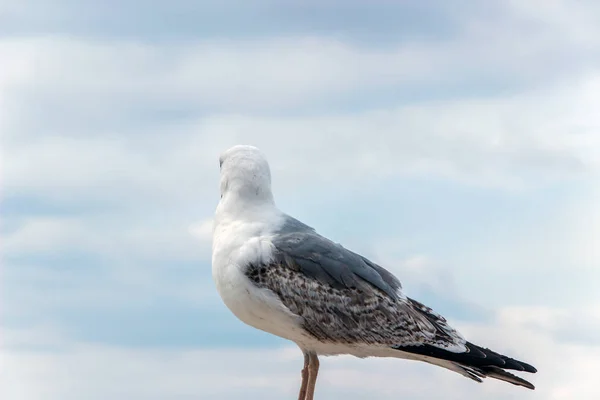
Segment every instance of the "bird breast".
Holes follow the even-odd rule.
[[[212,268],[213,278],[219,294],[225,304],[236,317],[245,323],[256,328],[293,341],[299,334],[299,317],[292,313],[279,299],[272,291],[255,286],[246,275],[245,270],[252,263],[268,264],[271,260],[273,245],[268,235],[258,236],[252,235],[257,227],[252,228],[245,224],[229,224],[215,227],[213,238],[213,253]]]

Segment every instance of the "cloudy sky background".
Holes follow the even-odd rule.
[[[211,216],[218,201],[218,154],[238,142],[259,146],[271,160],[275,196],[280,207],[333,239],[385,266],[399,277],[408,293],[445,315],[469,340],[534,364],[540,373],[527,376],[538,388],[532,392],[493,380],[479,385],[453,373],[424,364],[393,359],[361,360],[344,357],[324,359],[318,384],[318,398],[437,399],[599,399],[600,341],[600,100],[600,3],[590,0],[449,1],[204,1],[178,0],[154,4],[132,1],[0,0],[0,127],[2,151],[1,398],[10,400],[147,399],[295,399],[302,359],[292,344],[241,324],[221,303],[212,281],[210,267]]]

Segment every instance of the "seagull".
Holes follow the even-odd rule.
[[[270,167],[264,154],[255,146],[237,145],[220,154],[220,200],[216,209],[213,227],[212,272],[217,290],[228,309],[245,324],[296,343],[305,357],[298,400],[313,400],[319,365],[318,356],[351,355],[358,357],[390,357],[421,361],[451,370],[478,382],[487,376],[534,390],[531,383],[506,371],[511,370],[537,373],[533,366],[471,343],[447,323],[446,319],[428,307],[404,294],[400,282],[392,273],[368,259],[317,233],[315,229],[284,213],[276,206],[272,192]]]

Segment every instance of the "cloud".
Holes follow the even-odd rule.
[[[177,220],[164,221],[128,219],[121,216],[86,215],[78,216],[28,217],[18,222],[15,229],[3,234],[3,298],[6,302],[1,314],[20,324],[37,320],[59,319],[73,328],[90,313],[95,313],[97,320],[109,321],[111,317],[107,312],[116,314],[129,312],[142,313],[149,309],[158,314],[165,312],[161,305],[167,304],[171,307],[188,305],[194,309],[185,311],[196,317],[197,312],[207,309],[218,300],[210,276],[210,234],[205,231],[212,225],[210,220],[192,224]],[[190,230],[201,233],[192,237]]]
[[[212,115],[176,128],[178,134],[172,137],[157,134],[143,135],[136,134],[68,137],[50,134],[34,141],[19,139],[7,141],[4,186],[8,195],[35,193],[64,201],[86,198],[91,201],[101,199],[115,205],[133,201],[162,202],[166,199],[199,198],[217,200],[215,185],[218,171],[215,159],[226,147],[239,142],[252,143],[264,149],[273,164],[276,187],[286,187],[286,182],[312,176],[325,183],[334,181],[342,185],[360,180],[429,175],[484,185],[505,186],[541,185],[563,179],[577,178],[597,170],[600,150],[594,135],[599,123],[589,104],[594,104],[598,78],[584,80],[574,88],[549,90],[505,99],[463,100],[319,117],[264,117],[253,115]]]
[[[519,324],[527,327],[538,332],[550,335],[559,341],[567,344],[600,346],[600,309],[598,303],[591,302],[586,304],[582,304],[579,309],[566,308],[552,308],[539,306],[525,307],[508,307],[501,311],[498,318],[501,321],[515,321]]]
[[[22,346],[24,335],[4,330],[3,365],[5,381],[3,389],[8,398],[62,400],[81,398],[99,399],[108,397],[136,399],[172,398],[183,399],[208,396],[225,399],[238,397],[243,393],[248,398],[279,398],[293,396],[297,389],[302,360],[300,351],[294,347],[246,350],[230,349],[136,349],[76,342],[53,335],[61,350],[34,351],[21,347],[15,347],[15,340]],[[522,308],[501,310],[490,324],[458,324],[462,332],[475,342],[530,362],[540,370],[537,374],[526,376],[536,384],[536,391],[526,394],[533,399],[557,400],[570,398],[593,399],[600,394],[591,374],[599,367],[600,348],[565,342],[550,334],[542,327],[531,327],[530,321],[539,318],[540,312],[556,323],[556,314],[551,310]],[[358,399],[368,395],[383,399],[401,396],[409,399],[482,397],[499,400],[512,398],[522,392],[521,388],[488,379],[484,384],[477,384],[446,370],[420,363],[390,359],[360,359],[345,357],[322,358],[318,392],[324,397],[342,396],[349,399]]]
[[[111,205],[144,196],[150,201],[157,197],[198,197],[211,179],[216,179],[215,154],[238,141],[261,144],[281,169],[281,181],[303,174],[310,176],[325,170],[322,179],[340,181],[346,171],[362,177],[429,174],[485,184],[512,185],[529,177],[529,183],[597,168],[600,150],[594,135],[599,125],[593,106],[597,102],[599,61],[594,52],[597,26],[590,19],[594,4],[575,5],[559,1],[532,7],[513,2],[494,3],[486,10],[470,6],[470,13],[454,13],[439,4],[449,21],[461,14],[461,31],[438,40],[410,37],[382,47],[353,41],[349,37],[307,34],[277,37],[209,38],[163,43],[131,38],[124,40],[58,34],[1,38],[0,50],[7,62],[0,66],[0,123],[4,145],[4,187],[7,194],[29,194],[34,186],[50,199],[110,198]],[[11,10],[24,14],[40,10],[24,5]],[[307,171],[306,158],[315,158],[314,167]],[[63,4],[52,8],[59,13],[68,6]],[[186,8],[188,2],[176,2],[174,6]]]
[[[271,160],[276,196],[282,208],[396,273],[410,294],[441,312],[474,341],[534,363],[541,371],[532,378],[539,389],[529,397],[544,399],[598,398],[593,372],[598,369],[597,226],[600,147],[597,109],[600,80],[598,5],[590,1],[490,1],[485,4],[436,2],[425,7],[413,2],[368,4],[332,1],[276,5],[269,0],[249,6],[236,1],[211,5],[185,1],[142,7],[135,0],[106,5],[57,1],[0,4],[0,132],[2,136],[3,256],[2,276],[5,397],[22,399],[117,398],[278,398],[295,396],[301,359],[296,348],[277,349],[278,340],[242,325],[220,303],[210,276],[211,215],[218,200],[218,153],[236,143],[259,145]],[[425,365],[393,360],[358,360],[343,357],[325,360],[318,390],[324,398],[513,398],[525,392],[495,381],[479,386],[457,375]]]
[[[169,221],[170,224],[162,223],[157,227],[154,221],[146,221],[145,225],[138,221],[127,221],[127,225],[115,232],[112,224],[101,218],[91,216],[85,217],[67,217],[31,217],[22,221],[19,227],[5,236],[3,249],[7,256],[14,259],[34,253],[38,255],[59,255],[73,250],[111,259],[130,257],[143,261],[150,260],[197,261],[206,257],[210,252],[211,231],[212,223],[211,219],[188,225],[184,223],[178,226],[178,221]],[[192,231],[196,239],[192,238]]]

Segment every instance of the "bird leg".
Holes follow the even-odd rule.
[[[302,381],[299,394],[298,400],[305,400],[308,381],[309,371],[309,364],[310,358],[309,353],[305,352],[303,352],[304,356],[304,365],[302,371],[301,370]]]
[[[308,377],[308,381],[306,391],[306,395],[304,400],[313,400],[317,376],[319,368],[319,361],[316,353],[309,353]]]

